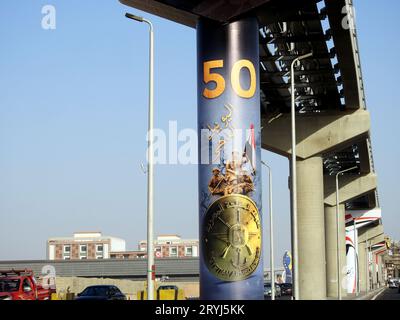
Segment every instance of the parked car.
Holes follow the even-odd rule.
[[[388,284],[389,288],[397,288],[399,287],[399,283],[398,279],[392,278],[394,279],[390,279],[388,280]]]
[[[79,292],[77,296],[74,300],[126,300],[126,296],[121,292],[119,288],[113,285],[93,285],[95,286],[90,286],[86,288],[80,293]]]
[[[284,296],[291,296],[292,294],[292,284],[290,283],[282,283],[281,285],[280,283],[281,290],[281,294]]]
[[[161,285],[156,289],[159,290],[178,290],[178,287],[175,285]]]
[[[28,269],[24,270],[8,270],[0,271],[0,300],[49,300],[51,296],[51,293],[55,292],[55,288],[43,288],[43,286],[38,283],[33,274],[33,271]]]
[[[264,284],[264,298],[269,297],[271,297],[272,292],[271,283],[270,284],[269,282]],[[281,289],[279,285],[275,283],[275,296],[277,297],[281,297]]]

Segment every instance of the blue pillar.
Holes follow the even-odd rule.
[[[208,131],[208,141],[199,141],[199,150],[205,150],[212,144],[211,157],[214,163],[204,163],[204,159],[199,160],[199,185],[200,279],[200,298],[205,300],[238,299],[252,300],[263,299],[263,272],[261,206],[261,162],[260,109],[259,82],[259,30],[256,18],[248,17],[224,25],[203,19],[197,24],[198,99],[198,131]]]

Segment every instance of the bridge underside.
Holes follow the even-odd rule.
[[[123,4],[145,11],[190,27],[195,28],[199,18],[206,18],[222,23],[230,22],[247,15],[257,16],[259,24],[260,70],[262,130],[262,147],[286,157],[291,156],[290,125],[290,108],[291,102],[290,81],[290,64],[300,55],[313,52],[313,57],[303,61],[295,70],[296,92],[298,167],[299,263],[300,299],[322,299],[335,293],[331,279],[336,278],[336,243],[332,242],[336,233],[336,227],[331,216],[336,210],[334,177],[338,172],[353,167],[357,168],[340,177],[341,210],[371,209],[379,206],[376,177],[373,161],[370,134],[370,118],[366,107],[357,36],[351,17],[352,4],[350,0],[253,0],[235,2],[203,0],[160,0],[156,1],[120,0]],[[344,230],[345,222],[342,214],[339,229]],[[345,240],[343,236],[340,246],[343,255]],[[348,17],[349,27],[342,24]],[[347,8],[346,14],[342,9]]]

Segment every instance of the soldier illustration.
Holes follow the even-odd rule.
[[[212,195],[222,195],[224,194],[225,184],[225,179],[221,174],[219,169],[218,168],[214,168],[212,171],[213,175],[208,185],[209,190]]]
[[[241,157],[238,151],[233,151],[231,160],[227,161],[225,164],[225,175],[222,175],[220,169],[214,168],[212,172],[213,174],[208,186],[209,190],[212,195],[220,195],[241,194],[246,195],[254,190],[254,184],[252,179],[250,175],[247,171],[242,168],[248,161],[243,153]]]
[[[238,177],[234,171],[227,169],[226,175],[225,178],[226,182],[226,186],[224,189],[224,195],[235,194],[241,194],[242,192],[240,191],[243,191],[239,189],[238,181]]]
[[[243,194],[247,194],[253,191],[254,191],[254,184],[252,179],[250,175],[244,170],[242,170],[240,175],[239,178],[239,184],[241,187]]]

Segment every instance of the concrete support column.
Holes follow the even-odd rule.
[[[322,299],[326,299],[326,279],[325,256],[324,199],[323,176],[323,162],[321,156],[316,156],[308,159],[297,162],[297,194],[298,216],[298,260],[300,298],[303,300]]]
[[[358,245],[358,251],[359,271],[359,276],[360,292],[365,292],[367,287],[366,282],[366,274],[367,270],[366,259],[366,243],[361,241]]]
[[[377,276],[378,288],[382,283],[382,270],[381,266],[382,260],[381,261],[382,256],[380,255],[378,255],[377,258]]]
[[[371,274],[372,273],[371,279],[372,285],[372,289],[376,289],[377,285],[377,276],[376,261],[376,257],[373,253],[372,258]]]
[[[325,206],[325,237],[326,259],[326,274],[327,296],[330,297],[338,297],[337,272],[337,224],[336,215],[337,217],[336,207]],[[345,236],[346,238],[345,225],[345,209],[342,203],[339,207],[339,218],[340,222],[339,227],[339,249],[341,261],[340,269],[342,282],[345,275],[344,275],[343,271],[346,265],[346,243]],[[346,287],[341,285],[341,292],[343,297],[347,295]]]
[[[377,261],[378,257],[374,254],[372,256],[372,288],[375,289],[378,287],[378,276]]]
[[[381,287],[384,283],[384,278],[383,261],[383,256],[381,255],[379,255],[378,260],[378,268],[379,280],[378,280]]]

